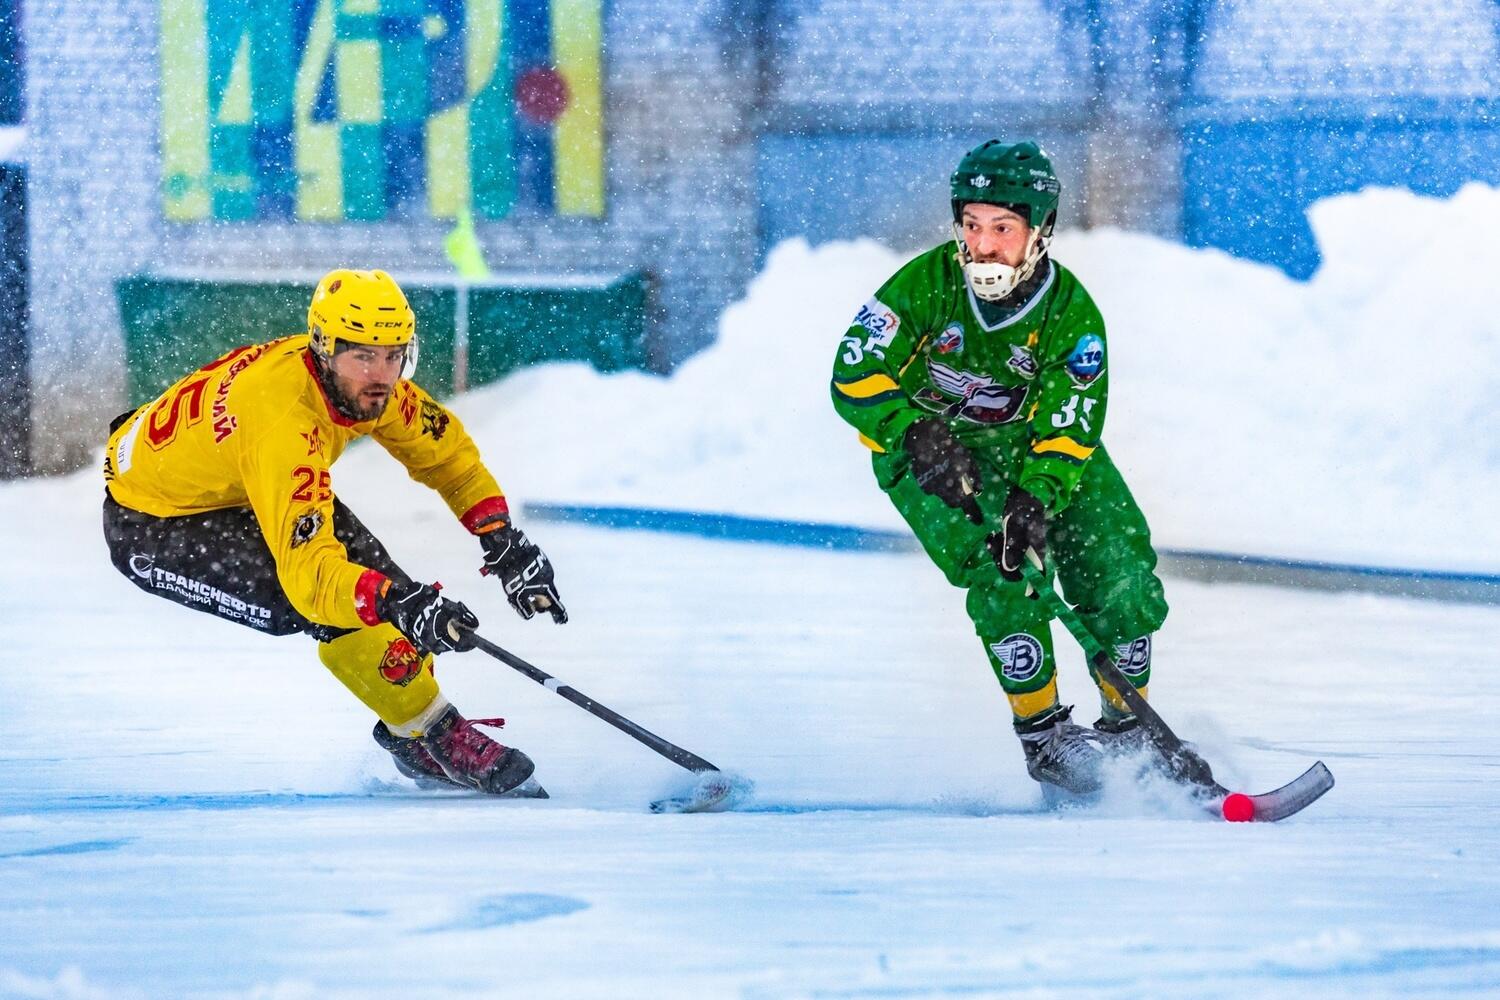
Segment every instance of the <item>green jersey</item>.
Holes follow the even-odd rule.
[[[1003,314],[971,293],[951,242],[923,254],[906,264],[862,307],[844,337],[835,360],[831,390],[836,410],[875,452],[898,452],[909,425],[924,416],[942,418],[961,442],[1008,481],[1022,486],[1055,514],[1066,506],[1089,458],[1099,445],[1105,418],[1108,386],[1104,326],[1100,313],[1075,275],[1047,260],[1047,273],[1024,302]]]

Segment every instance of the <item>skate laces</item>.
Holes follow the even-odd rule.
[[[1054,761],[1066,767],[1071,767],[1086,764],[1099,754],[1097,749],[1090,743],[1081,727],[1068,723],[1059,723],[1042,743],[1039,749],[1038,756],[1047,760]]]
[[[479,724],[498,729],[504,725],[504,718],[470,720],[460,717],[443,739],[443,749],[453,764],[469,773],[482,773],[488,769],[507,748],[475,729]]]

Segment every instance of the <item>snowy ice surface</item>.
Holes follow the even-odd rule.
[[[1054,246],[1056,259],[1077,272],[1104,312],[1113,380],[1105,441],[1164,546],[1433,569],[1500,572],[1500,524],[1489,498],[1500,493],[1500,439],[1493,432],[1500,380],[1494,275],[1500,274],[1500,189],[1472,184],[1447,201],[1382,188],[1324,200],[1310,214],[1326,263],[1308,283],[1295,282],[1273,268],[1109,228],[1061,234]],[[909,257],[866,241],[810,247],[794,240],[775,249],[743,299],[724,311],[718,342],[665,380],[634,372],[602,376],[580,363],[532,368],[465,396],[456,407],[518,499],[629,504],[901,528],[898,516],[871,482],[868,453],[832,411],[827,388],[835,349],[857,307]]]
[[[110,568],[100,535],[98,475],[0,485],[0,705],[8,730],[0,752],[0,998],[647,997],[1277,997],[1488,996],[1500,991],[1500,837],[1495,821],[1499,609],[1167,581],[1173,612],[1157,641],[1153,701],[1231,786],[1260,792],[1323,758],[1340,784],[1306,812],[1279,826],[1216,823],[1167,793],[1118,786],[1097,810],[1048,813],[1022,768],[1004,702],[953,590],[921,555],[817,552],[539,523],[530,531],[554,559],[572,623],[515,620],[449,514],[375,447],[359,446],[335,470],[337,489],[407,568],[472,604],[488,636],[665,737],[756,782],[756,797],[732,814],[655,817],[646,802],[691,787],[690,775],[479,652],[441,659],[443,690],[470,716],[506,716],[503,737],[532,753],[553,799],[518,803],[414,790],[368,737],[373,718],[322,669],[307,639],[271,639],[143,595]],[[1497,192],[1471,187],[1446,204],[1381,191],[1322,204],[1314,214],[1330,264],[1307,286],[1229,259],[1117,233],[1071,234],[1058,254],[1081,272],[1111,320],[1116,378],[1109,439],[1164,543],[1306,556],[1403,557],[1418,565],[1495,565],[1483,497],[1497,485],[1483,409],[1494,374],[1480,300],[1494,270]],[[845,319],[900,260],[879,246],[782,247],[724,323],[722,343],[667,380],[562,367],[525,372],[456,403],[516,498],[661,505],[893,526],[852,435],[829,412],[826,370]],[[1432,221],[1431,242],[1383,268],[1385,226],[1414,214]],[[1059,629],[1064,696],[1091,720],[1094,701],[1079,657]]]
[[[494,585],[475,575],[475,546],[429,503],[409,510],[366,488],[342,491],[403,561],[475,607],[489,636],[665,737],[756,781],[756,795],[739,813],[650,816],[650,799],[689,788],[691,777],[550,692],[478,653],[442,657],[443,689],[469,715],[506,715],[505,737],[535,756],[551,801],[509,802],[414,790],[368,737],[372,717],[323,670],[308,639],[274,639],[147,597],[111,570],[97,529],[98,483],[78,477],[0,490],[4,710],[9,732],[0,752],[0,998],[701,997],[924,996],[1277,997],[1490,996],[1500,984],[1500,837],[1495,824],[1499,609],[1167,581],[1174,612],[1157,641],[1154,702],[1233,787],[1264,791],[1323,758],[1340,785],[1304,813],[1278,826],[1222,824],[1169,795],[1120,787],[1092,812],[1048,813],[1022,768],[1003,699],[965,620],[960,597],[919,554],[829,553],[550,524],[533,531],[555,560],[572,623],[515,620]],[[1064,695],[1092,719],[1094,702],[1080,659],[1060,634]]]

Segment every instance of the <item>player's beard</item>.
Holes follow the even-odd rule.
[[[364,422],[378,419],[389,404],[395,386],[377,382],[371,382],[357,385],[340,377],[330,370],[323,382],[328,395],[336,410],[347,419],[357,422]],[[383,390],[383,396],[376,401],[364,394],[375,389]]]

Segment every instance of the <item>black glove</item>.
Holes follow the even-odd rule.
[[[508,601],[522,618],[529,620],[539,611],[549,611],[557,624],[567,623],[568,615],[558,596],[551,564],[543,552],[520,530],[510,525],[477,536],[484,550],[484,566],[479,571],[483,574],[496,576],[503,584]]]
[[[393,581],[376,602],[379,616],[394,625],[422,654],[466,650],[473,647],[467,634],[478,627],[478,619],[464,604],[442,597],[438,587],[412,581],[404,584]]]
[[[1003,578],[1015,583],[1022,579],[1021,569],[1028,549],[1033,550],[1039,559],[1044,556],[1046,549],[1047,516],[1041,501],[1018,485],[1011,489],[1005,504],[1001,531],[993,533],[985,541]]]
[[[981,489],[979,469],[972,455],[955,437],[943,421],[931,418],[920,418],[908,428],[903,438],[903,447],[910,459],[912,475],[921,490],[939,499],[949,507],[963,510],[974,524],[983,524],[983,515],[975,498]]]

